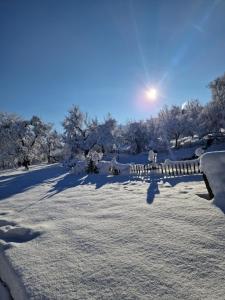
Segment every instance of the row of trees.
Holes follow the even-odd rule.
[[[187,136],[192,137],[197,136],[200,138],[210,133],[218,133],[225,128],[225,74],[209,84],[212,94],[212,100],[203,106],[198,100],[191,100],[186,102],[182,107],[175,105],[170,107],[166,106],[162,108],[157,116],[143,121],[131,121],[124,125],[120,125],[112,116],[108,115],[102,123],[95,119],[91,119],[76,106],[71,108],[63,122],[64,133],[61,135],[54,130],[51,124],[44,123],[39,117],[34,116],[29,120],[24,120],[16,115],[0,113],[0,167],[7,167],[22,164],[26,167],[29,162],[35,162],[46,161],[50,162],[58,160],[62,156],[67,159],[72,159],[76,157],[86,157],[91,149],[99,152],[108,153],[116,151],[128,151],[131,153],[139,153],[150,148],[161,150],[170,148],[172,140],[174,147],[178,147],[180,139]]]
[[[63,124],[64,128],[64,134],[65,142],[69,155],[76,155],[81,153],[86,155],[91,148],[96,147],[100,147],[102,151],[112,152],[115,148],[121,151],[126,150],[132,153],[138,153],[153,148],[159,150],[171,147],[171,140],[176,148],[179,147],[179,142],[182,137],[191,137],[198,136],[200,139],[210,133],[218,133],[225,128],[225,74],[211,82],[209,86],[212,92],[212,100],[203,106],[197,99],[188,101],[181,107],[176,105],[170,107],[166,106],[161,109],[157,117],[148,119],[144,121],[131,121],[124,125],[118,125],[115,119],[109,115],[103,123],[98,123],[97,119],[89,120],[87,114],[82,113],[76,105],[69,112]]]

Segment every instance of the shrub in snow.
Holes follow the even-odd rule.
[[[210,152],[203,154],[201,158],[200,159],[200,166],[201,170],[206,176],[208,180],[211,189],[214,195],[214,204],[221,208],[225,213],[225,151],[216,151],[214,152]]]
[[[91,158],[88,162],[86,170],[87,173],[99,173],[98,167],[97,166],[95,162],[94,162]]]
[[[99,173],[98,167],[97,166],[103,155],[103,153],[101,152],[99,152],[91,150],[91,152],[90,150],[87,156],[87,161],[88,161],[86,170],[88,174],[89,173]]]

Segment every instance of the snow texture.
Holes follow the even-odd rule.
[[[202,172],[206,175],[209,182],[210,187],[214,195],[214,204],[221,208],[225,213],[225,151],[215,151],[217,152],[212,152],[206,153],[202,156],[200,160],[200,164]]]
[[[175,178],[141,177],[94,175],[81,176],[70,173],[58,165],[34,167],[27,173],[21,170],[0,173],[0,218],[1,222],[0,255],[0,277],[8,285],[15,300],[54,299],[130,299],[189,299],[220,300],[224,299],[225,289],[224,285],[225,275],[225,223],[224,214],[218,208],[199,196],[207,193],[206,188],[201,175],[179,177]],[[15,232],[12,228],[19,228]]]

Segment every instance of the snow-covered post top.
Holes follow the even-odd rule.
[[[214,152],[209,152],[202,155],[200,159],[200,166],[201,170],[206,176],[208,180],[211,189],[215,197],[214,202],[215,204],[224,209],[225,209],[225,151],[216,151]]]
[[[204,154],[204,149],[203,151],[202,147],[200,147],[195,150],[195,154],[198,158],[199,157]]]
[[[153,150],[150,150],[148,156],[148,160],[151,162],[155,161],[154,160],[154,156],[155,154]]]

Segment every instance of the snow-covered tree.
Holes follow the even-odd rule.
[[[102,123],[99,123],[96,118],[91,124],[90,122],[89,129],[89,135],[87,139],[87,141],[89,148],[90,149],[94,147],[100,147],[103,153],[107,152],[111,152],[113,150],[113,146],[115,143],[116,124],[116,120],[109,114]]]
[[[48,141],[48,137],[51,133],[52,126],[43,122],[38,116],[34,116],[29,120],[24,120],[18,116],[12,114],[0,113],[0,161],[2,167],[13,167],[19,164],[23,165],[28,168],[29,163],[36,161],[44,161],[48,155],[47,146]]]
[[[209,84],[212,94],[212,101],[209,102],[206,106],[206,111],[205,113],[207,118],[209,122],[209,125],[210,131],[220,131],[221,128],[225,129],[225,74],[222,76],[217,78]]]
[[[50,131],[49,131],[46,137],[45,151],[47,158],[48,163],[55,162],[61,159],[62,157],[62,148],[63,150],[62,138],[60,134],[58,134],[56,130],[52,130]]]
[[[182,112],[182,111],[181,107],[173,105],[170,109],[167,105],[159,112],[158,118],[159,118],[160,133],[163,140],[170,142],[171,140],[175,140],[175,148],[179,147],[178,146],[178,141],[181,136],[182,136],[186,129],[186,117]]]
[[[138,122],[129,122],[124,128],[124,139],[125,143],[129,146],[131,152],[136,154],[141,152],[145,150],[148,146],[149,141],[148,130],[146,122],[140,121]]]
[[[86,155],[87,154],[89,149],[86,149],[86,141],[88,137],[88,116],[80,110],[78,106],[73,106],[69,111],[67,116],[66,117],[63,122],[64,132],[64,140],[67,154],[69,159],[73,158],[82,151],[86,151]]]
[[[183,118],[186,123],[185,130],[184,134],[192,137],[196,134],[199,135],[201,134],[201,125],[202,119],[201,121],[203,107],[197,99],[193,99],[186,102],[185,103],[182,107],[182,112],[184,116],[184,118]]]

